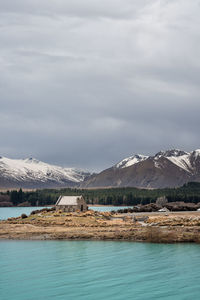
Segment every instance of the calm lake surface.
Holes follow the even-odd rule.
[[[24,213],[28,215],[34,210],[41,209],[45,207],[1,207],[0,210],[0,220],[4,220],[10,217],[17,217]],[[92,206],[88,208],[91,209],[98,211],[107,211],[116,210],[124,208],[128,208],[126,207],[122,207],[110,206],[98,207]]]
[[[200,245],[190,244],[155,244],[126,242],[94,241],[12,241],[0,240],[0,300],[67,300],[98,300],[102,299],[115,300],[121,299],[150,300],[160,299],[179,300],[200,299],[200,271],[199,267],[200,255]],[[17,207],[15,208],[0,208],[0,219],[17,216],[23,213],[29,214],[35,207]],[[105,210],[113,210],[113,207],[92,207],[92,209]]]
[[[176,245],[120,242],[76,241],[0,241],[0,300],[48,300],[52,299],[57,300],[73,299],[80,300],[98,300],[102,299],[117,300],[132,299],[151,300],[160,299],[179,300],[200,299],[200,273],[199,269],[200,253],[200,246],[191,244],[174,244]]]

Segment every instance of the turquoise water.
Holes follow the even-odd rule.
[[[200,254],[200,246],[191,244],[177,244],[173,245],[120,242],[60,241],[0,241],[0,300],[51,300],[49,299],[59,300],[73,299],[80,300],[98,300],[103,299],[116,300],[127,299],[141,300],[170,299],[179,300],[200,299],[200,272],[199,268]]]
[[[4,220],[10,217],[17,217],[24,213],[28,215],[34,210],[41,209],[45,207],[1,207],[0,210],[0,220]],[[126,207],[119,207],[113,206],[95,207],[93,206],[88,208],[91,209],[99,211],[106,211],[117,210],[123,208],[128,208]]]
[[[113,211],[119,210],[120,209],[131,208],[134,206],[89,206],[89,209],[93,209],[92,210],[104,212]]]
[[[24,213],[28,215],[34,210],[41,209],[45,207],[1,207],[0,210],[0,220],[4,220],[11,217],[16,217],[21,216],[22,213]]]

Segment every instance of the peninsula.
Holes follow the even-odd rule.
[[[19,217],[6,220],[0,221],[0,239],[36,240],[108,240],[131,241],[136,241],[162,243],[191,242],[200,243],[200,212],[173,212],[165,213],[161,212],[141,213],[128,214],[109,212],[99,212],[90,210],[86,212],[77,212],[71,213],[60,210],[56,211],[53,208],[34,211],[28,216],[23,214]]]

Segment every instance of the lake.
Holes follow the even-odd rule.
[[[134,299],[135,300],[174,299],[178,300],[199,299],[200,289],[200,274],[199,270],[200,250],[200,245],[190,244],[149,244],[145,243],[98,241],[12,241],[0,240],[0,300],[51,300],[64,300],[68,299],[95,300],[105,299],[114,300]],[[23,213],[29,214],[33,209],[40,209],[43,207],[13,207],[11,208],[0,208],[0,218],[5,219],[9,217],[19,216]],[[121,207],[92,207],[92,209],[102,211],[117,209]]]
[[[0,300],[36,300],[40,299],[45,300],[63,300],[67,299],[96,300],[104,299],[115,300],[133,299],[138,300],[173,299],[178,300],[199,299],[200,291],[200,273],[199,269],[200,253],[200,246],[193,244],[152,244],[123,242],[87,241],[0,241]]]
[[[4,220],[10,217],[16,217],[21,216],[22,213],[24,213],[28,215],[34,210],[41,209],[45,207],[0,207],[0,220]],[[107,206],[89,206],[89,209],[91,209],[99,211],[107,211],[116,210],[124,208],[128,208],[127,206],[125,207]]]

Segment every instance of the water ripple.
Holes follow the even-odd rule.
[[[197,245],[167,245],[121,242],[110,242],[68,241],[0,241],[0,300],[18,299],[22,300],[51,299],[57,300],[72,299],[94,300],[105,299],[113,300],[124,299],[137,299],[141,300],[152,299],[199,299],[200,287],[200,274],[198,266],[200,255],[200,247]]]

